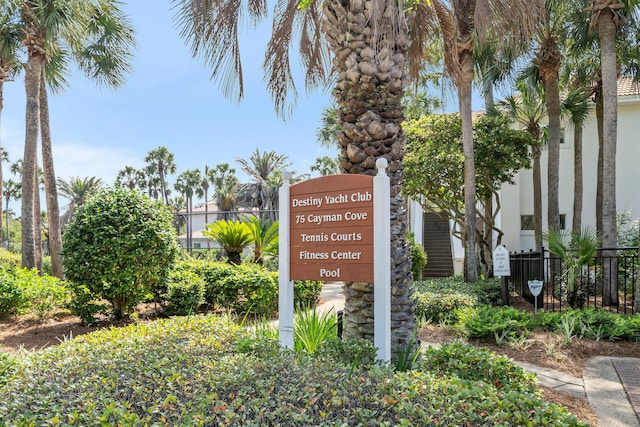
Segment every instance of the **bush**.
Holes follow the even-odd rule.
[[[18,253],[11,252],[4,249],[0,249],[0,267],[9,268],[21,268],[21,255]]]
[[[117,318],[126,317],[150,292],[153,285],[165,280],[178,251],[176,235],[171,223],[172,216],[166,207],[158,202],[154,202],[137,191],[117,187],[102,190],[79,208],[71,223],[65,229],[63,244],[63,262],[67,279],[71,281],[76,297],[76,307],[100,298],[107,300],[110,305],[110,313]]]
[[[323,287],[323,281],[306,280],[304,281],[294,281],[294,307],[306,307],[315,306],[318,301],[320,295]]]
[[[3,388],[0,404],[0,425],[126,425],[132,427],[151,425],[277,425],[297,426],[318,425],[503,425],[533,426],[544,425],[581,426],[579,422],[563,408],[545,402],[536,394],[510,386],[499,387],[494,383],[464,379],[454,375],[437,376],[428,372],[412,371],[397,374],[388,368],[375,365],[368,369],[286,351],[269,354],[268,360],[251,353],[237,354],[236,344],[248,334],[232,324],[211,316],[174,317],[151,323],[99,331],[35,354],[18,376]],[[509,368],[498,363],[492,373],[499,379]],[[477,360],[478,366],[492,365],[490,361]]]
[[[415,240],[414,233],[408,231],[407,238],[409,243],[411,255],[411,263],[412,261],[411,269],[413,276],[414,280],[421,280],[424,268],[427,263],[427,255],[422,245],[416,243]]]
[[[15,357],[14,357],[9,354],[0,351],[0,388],[9,382],[13,377],[17,371],[18,367],[18,362]]]
[[[167,305],[164,311],[169,315],[185,315],[192,314],[204,303],[205,285],[205,281],[199,276],[195,272],[183,270],[172,270],[169,274],[166,298]]]
[[[5,318],[17,314],[22,310],[28,306],[28,300],[23,290],[16,281],[11,271],[0,269],[0,318]]]
[[[454,327],[459,331],[467,338],[493,338],[497,336],[504,337],[525,335],[535,325],[532,315],[526,312],[518,310],[512,307],[499,307],[482,306],[475,308],[469,308],[458,311],[459,322]]]
[[[418,368],[436,375],[455,376],[466,380],[483,381],[498,388],[506,387],[520,391],[533,392],[536,384],[535,375],[527,374],[524,369],[516,365],[505,356],[499,356],[485,348],[480,348],[458,342],[447,344],[442,344],[439,348],[429,347],[425,350],[419,363]]]
[[[33,313],[39,320],[50,319],[57,310],[67,307],[71,299],[71,293],[63,281],[55,277],[48,275],[41,276],[39,272],[35,269],[16,269],[11,272],[15,281],[21,288],[27,301],[26,311]]]
[[[477,305],[477,299],[473,296],[466,294],[455,292],[442,293],[426,292],[416,292],[414,297],[416,301],[416,307],[415,312],[418,319],[424,319],[436,323],[442,322],[453,323],[457,321],[457,309],[472,308]]]

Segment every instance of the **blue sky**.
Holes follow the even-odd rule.
[[[100,87],[77,72],[69,77],[70,86],[64,93],[49,95],[54,158],[56,175],[61,178],[97,176],[112,185],[119,170],[129,165],[140,169],[147,152],[163,144],[174,154],[178,172],[227,162],[240,171],[236,158],[248,159],[255,148],[287,155],[295,172],[306,173],[317,157],[336,154],[333,150],[324,149],[316,142],[315,135],[323,108],[331,104],[329,93],[320,91],[307,95],[304,91],[304,81],[297,79],[298,103],[286,122],[277,116],[263,80],[261,66],[271,27],[270,18],[255,30],[247,28],[241,40],[245,87],[245,98],[239,106],[226,100],[199,59],[193,59],[173,24],[169,1],[156,2],[136,0],[126,2],[123,7],[135,26],[138,46],[135,54],[133,71],[128,77],[125,87],[116,91]],[[16,81],[4,84],[4,106],[0,131],[0,144],[8,151],[11,163],[23,156],[25,103],[23,79],[21,75]]]

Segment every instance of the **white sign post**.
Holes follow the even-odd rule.
[[[510,264],[509,253],[507,249],[504,245],[499,245],[494,249],[493,254],[493,266],[494,276],[499,277],[511,276],[510,269]]]
[[[540,294],[542,290],[543,286],[543,281],[537,280],[529,280],[528,282],[528,286],[530,291],[534,298],[534,313],[537,313],[537,298]]]
[[[328,193],[326,188],[311,196],[307,192],[304,199],[299,199],[299,192],[307,187],[290,186],[291,173],[284,173],[279,195],[279,337],[281,346],[289,348],[294,347],[294,287],[292,278],[303,280],[321,280],[325,277],[333,277],[337,280],[374,282],[374,344],[378,349],[378,359],[388,362],[391,358],[391,269],[390,180],[386,173],[387,159],[381,158],[375,162],[379,173],[374,177],[367,177],[369,183],[373,182],[373,241],[365,242],[371,235],[368,230],[350,233],[330,232],[320,220],[335,224],[342,222],[343,218],[350,222],[349,226],[356,227],[357,223],[370,224],[371,212],[361,206],[370,199],[371,186],[368,191],[357,191],[350,196],[342,185],[354,183],[356,174],[347,183],[342,176],[321,177],[323,184],[335,187],[340,183],[338,194]],[[345,252],[330,246],[331,241],[341,241],[342,235],[353,239],[360,244],[355,250]],[[337,212],[337,208],[322,216],[310,213],[308,205],[315,205],[314,211],[325,203],[329,205],[346,203],[344,213]],[[360,203],[360,212],[347,207]],[[310,180],[300,184],[315,184],[320,185],[319,181]],[[292,249],[297,261],[291,266]],[[296,214],[292,216],[292,200],[295,210]],[[346,253],[355,258],[343,258]],[[365,253],[373,262],[365,260]],[[336,272],[331,276],[327,276],[326,272]],[[335,268],[327,267],[332,261]],[[300,228],[300,224],[304,224],[306,228]]]

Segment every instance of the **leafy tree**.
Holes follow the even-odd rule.
[[[241,264],[241,255],[245,247],[249,246],[253,241],[253,235],[248,224],[238,220],[234,221],[222,219],[207,225],[207,229],[202,232],[203,235],[217,242],[223,248],[227,255],[228,263],[237,265]]]
[[[456,114],[426,116],[416,121],[407,122],[404,127],[407,135],[407,150],[405,160],[406,182],[402,192],[416,200],[420,200],[424,207],[437,206],[444,213],[449,215],[456,225],[453,234],[464,240],[465,213],[463,188],[464,184],[462,142],[462,130],[460,116]],[[520,169],[530,167],[529,147],[536,143],[526,132],[511,129],[508,117],[481,117],[474,122],[475,159],[476,167],[476,188],[480,203],[496,202],[497,208],[492,211],[481,209],[479,217],[486,228],[498,233],[497,242],[500,243],[503,233],[496,225],[496,218],[500,210],[499,190],[502,184],[513,182],[513,177]],[[477,240],[481,249],[481,259],[486,273],[490,272],[492,243],[483,238],[483,233],[476,228]],[[490,212],[493,214],[488,216],[483,213]]]
[[[149,199],[138,191],[117,187],[103,189],[90,200],[79,208],[73,220],[66,228],[63,249],[65,273],[75,292],[77,306],[88,305],[100,299],[107,300],[111,306],[110,312],[117,318],[127,317],[139,302],[144,300],[154,285],[166,280],[168,272],[178,253],[177,238],[171,223],[172,217],[166,207]],[[85,320],[91,320],[89,314]]]
[[[316,172],[323,176],[331,175],[339,173],[339,162],[337,159],[327,156],[324,156],[317,158],[315,162],[310,168],[311,172]]]

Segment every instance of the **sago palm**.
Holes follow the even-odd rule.
[[[203,235],[217,242],[227,254],[228,263],[237,265],[241,264],[241,255],[245,248],[253,243],[253,236],[249,227],[246,223],[238,220],[234,221],[228,220],[219,220],[206,226],[206,230],[202,231]]]

